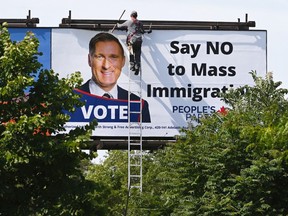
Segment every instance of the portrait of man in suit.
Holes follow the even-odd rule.
[[[92,77],[85,83],[81,86],[80,90],[88,93],[94,95],[102,96],[106,98],[116,99],[123,100],[128,100],[128,96],[129,92],[118,85],[117,81],[121,74],[123,68],[125,64],[125,58],[124,49],[118,38],[112,34],[107,32],[101,32],[92,37],[89,43],[88,63],[91,69]],[[145,99],[141,101],[142,107],[142,122],[151,122],[149,107],[148,103]],[[130,92],[130,101],[140,101],[140,97]]]

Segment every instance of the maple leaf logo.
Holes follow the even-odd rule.
[[[223,106],[217,111],[217,112],[222,115],[225,116],[228,114],[228,109]]]

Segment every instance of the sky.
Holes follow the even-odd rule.
[[[129,19],[130,12],[135,9],[138,13],[138,18],[144,20],[159,20],[163,21],[167,20],[178,21],[215,21],[235,22],[239,20],[244,23],[246,14],[248,14],[248,21],[256,21],[256,27],[249,29],[254,30],[267,30],[267,71],[273,72],[275,81],[282,81],[282,88],[288,88],[288,77],[285,73],[288,67],[288,61],[286,51],[288,47],[286,40],[288,33],[287,23],[288,17],[288,0],[216,0],[177,0],[111,0],[107,1],[91,0],[51,0],[47,1],[31,0],[12,0],[6,1],[2,0],[0,8],[0,18],[18,18],[22,19],[27,17],[29,9],[31,12],[31,17],[40,18],[40,23],[36,26],[41,27],[58,27],[63,18],[67,18],[70,10],[72,14],[72,19],[108,19],[117,20],[125,9],[122,20]]]
[[[288,44],[286,40],[288,33],[287,23],[288,17],[288,0],[213,0],[138,0],[111,0],[107,1],[91,0],[51,0],[47,1],[31,0],[11,0],[7,1],[1,0],[0,11],[0,19],[11,18],[16,18],[23,19],[27,17],[29,9],[31,12],[31,17],[40,19],[39,27],[58,27],[63,18],[67,18],[70,10],[72,15],[72,19],[107,19],[118,20],[123,11],[125,10],[122,20],[129,19],[130,12],[134,10],[138,11],[138,18],[141,20],[158,20],[163,21],[167,20],[174,21],[212,21],[237,22],[239,18],[244,23],[246,14],[248,14],[248,21],[256,21],[256,27],[249,29],[254,30],[267,30],[267,71],[273,72],[274,81],[282,81],[282,88],[288,88],[288,77],[286,74],[288,67],[288,61],[287,56]]]

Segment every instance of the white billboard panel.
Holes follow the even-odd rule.
[[[219,99],[217,94],[242,85],[252,85],[253,81],[249,73],[254,69],[259,75],[264,76],[266,72],[266,52],[267,46],[266,41],[266,31],[236,31],[202,30],[155,30],[150,34],[145,34],[142,49],[142,64],[141,81],[142,97],[148,104],[151,121],[142,123],[142,136],[147,137],[172,137],[179,134],[179,129],[187,126],[193,116],[200,117],[205,114],[218,111],[223,104]],[[51,34],[51,68],[63,77],[75,71],[80,71],[85,82],[91,78],[91,69],[88,64],[88,45],[91,38],[99,32],[90,30],[68,29],[62,29],[54,28]],[[103,136],[116,137],[128,135],[128,115],[127,100],[120,99],[104,100],[97,96],[84,93],[84,97],[88,102],[86,106],[78,110],[67,125],[67,129],[86,124],[92,119],[97,118],[99,122],[98,127],[93,132],[93,136]],[[129,74],[128,63],[128,51],[126,49],[126,64],[117,83],[122,89],[129,89],[129,84],[136,87],[140,75]],[[126,31],[114,31],[125,47]]]

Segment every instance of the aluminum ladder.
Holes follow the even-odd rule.
[[[142,71],[140,66],[140,70],[138,75],[134,75],[134,73],[129,67],[129,85],[128,108],[128,122],[129,126],[128,139],[128,187],[129,195],[136,189],[142,192],[142,158],[143,154],[142,143],[142,105],[141,107],[142,101]],[[135,94],[139,96],[140,100],[134,101],[136,100],[131,100],[131,94]],[[138,115],[140,120],[136,122],[132,120],[132,115]]]

